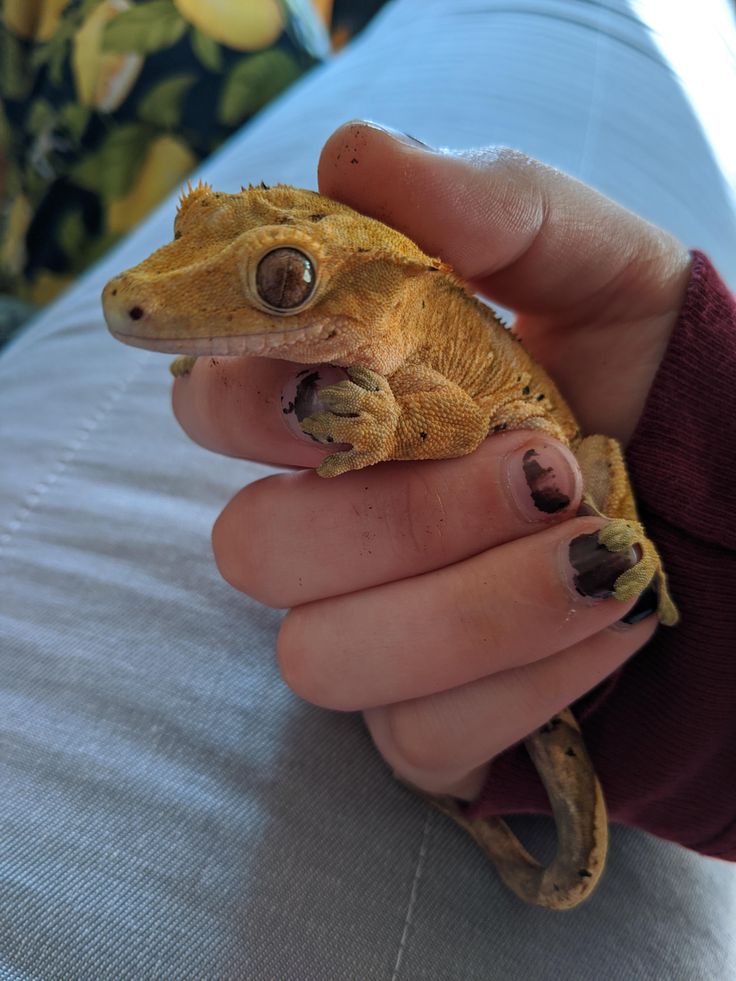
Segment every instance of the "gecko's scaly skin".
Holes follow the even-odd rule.
[[[615,597],[629,601],[655,580],[659,596],[658,617],[671,625],[677,618],[657,552],[640,526],[620,447],[606,436],[582,436],[573,415],[549,377],[487,307],[472,297],[447,265],[427,255],[401,233],[313,192],[285,186],[248,188],[237,194],[219,193],[202,184],[183,196],[175,223],[175,240],[106,285],[103,295],[104,314],[112,334],[126,343],[182,355],[172,369],[182,374],[199,355],[269,356],[307,364],[329,363],[344,367],[349,378],[318,392],[326,408],[302,420],[302,429],[319,441],[350,444],[350,448],[325,457],[317,472],[326,478],[383,461],[457,457],[474,451],[490,432],[516,428],[537,428],[569,445],[580,462],[585,484],[585,510],[612,519],[599,533],[599,542],[613,552],[637,546],[642,558],[615,581]],[[567,709],[526,739],[526,746],[549,794],[558,828],[559,850],[546,869],[529,856],[502,820],[471,823],[451,798],[431,798],[431,802],[468,830],[495,863],[504,881],[527,902],[556,909],[572,908],[589,895],[603,870],[607,845],[607,817],[602,792],[572,713]]]

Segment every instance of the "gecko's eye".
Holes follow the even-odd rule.
[[[316,270],[312,259],[305,253],[293,247],[280,247],[264,255],[259,262],[256,271],[255,280],[256,290],[261,301],[275,312],[291,312],[304,305],[314,291],[316,280]]]

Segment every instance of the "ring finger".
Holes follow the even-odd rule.
[[[651,619],[624,629],[604,630],[551,657],[425,697],[367,710],[364,715],[373,739],[381,754],[399,777],[430,793],[450,793],[471,798],[477,793],[485,763],[541,726],[564,707],[574,702],[617,668],[649,640],[657,625]]]

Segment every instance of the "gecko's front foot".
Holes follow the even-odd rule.
[[[176,358],[170,363],[169,368],[170,372],[175,378],[189,375],[197,359],[193,356],[184,355]]]
[[[328,408],[304,419],[300,424],[303,431],[321,443],[351,443],[352,449],[335,453],[325,458],[317,470],[319,475],[325,477],[335,476],[350,470],[358,469],[390,458],[400,409],[387,380],[377,373],[362,367],[346,368],[349,378],[319,391],[319,398]]]

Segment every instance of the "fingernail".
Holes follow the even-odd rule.
[[[569,558],[574,571],[573,584],[577,592],[583,596],[596,599],[608,598],[613,595],[614,585],[619,576],[637,563],[640,557],[638,550],[632,546],[620,552],[612,552],[598,542],[598,532],[577,536],[569,545]]]
[[[363,124],[387,135],[394,140],[407,146],[424,150],[435,152],[434,148],[414,136],[402,131],[386,125],[380,124],[371,121]]]
[[[580,472],[572,453],[560,444],[543,441],[535,441],[509,453],[505,461],[506,485],[513,503],[524,520],[536,522],[564,511],[578,495],[581,481]]]
[[[654,585],[650,585],[640,596],[636,603],[628,613],[617,622],[624,624],[631,625],[638,623],[647,618],[656,612],[658,607],[658,590]]]
[[[287,427],[292,434],[301,441],[309,441],[313,438],[302,431],[299,423],[316,412],[327,410],[327,406],[319,397],[319,390],[342,380],[348,377],[346,372],[336,366],[328,365],[312,365],[301,368],[289,380],[281,393],[281,412]]]
[[[409,146],[417,147],[428,150],[434,149],[426,143],[408,133],[397,131],[395,138]]]

